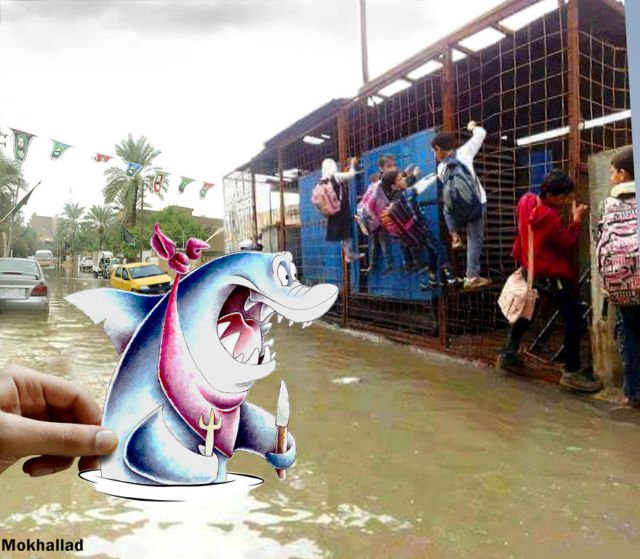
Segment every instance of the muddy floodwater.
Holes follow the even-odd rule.
[[[610,422],[604,405],[542,385],[457,363],[403,346],[317,324],[304,330],[282,324],[272,327],[279,364],[273,376],[256,383],[248,400],[274,413],[280,379],[287,381],[291,404],[290,428],[297,440],[299,457],[284,482],[278,480],[266,462],[255,456],[237,453],[229,463],[229,470],[259,476],[266,482],[238,500],[203,503],[160,503],[126,500],[101,494],[71,471],[33,480],[22,473],[19,463],[0,476],[1,538],[84,539],[84,550],[78,556],[108,558],[184,557],[280,559],[353,558],[373,559],[506,558],[543,559],[636,558],[640,556],[640,426]],[[118,357],[101,328],[62,300],[67,293],[106,284],[87,278],[51,278],[52,303],[48,319],[32,315],[0,314],[0,364],[12,361],[86,385],[101,404]],[[24,552],[15,557],[56,557],[55,553],[30,555]]]

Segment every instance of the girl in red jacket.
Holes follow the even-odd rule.
[[[529,192],[521,198],[516,209],[518,231],[512,254],[525,270],[527,269],[528,249],[528,225],[532,227],[534,251],[534,284],[540,295],[549,296],[562,315],[565,323],[564,345],[565,349],[565,365],[560,384],[572,389],[585,392],[598,392],[602,387],[602,382],[586,371],[581,371],[580,354],[580,342],[582,330],[582,318],[576,291],[577,271],[572,260],[578,243],[580,227],[587,210],[586,205],[577,205],[573,199],[572,220],[568,226],[563,223],[561,211],[564,206],[572,201],[575,184],[563,170],[554,170],[545,177],[541,186],[541,197]],[[522,365],[517,355],[521,341],[530,325],[529,320],[521,319],[512,325],[507,342],[500,355],[499,366],[507,369]]]

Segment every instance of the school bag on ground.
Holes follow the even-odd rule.
[[[640,256],[638,240],[638,220],[637,205],[635,197],[623,199],[610,197],[604,201],[603,214],[600,223],[600,232],[596,249],[597,253],[598,265],[603,287],[608,292],[608,299],[611,304],[618,306],[640,305]]]
[[[328,217],[335,215],[340,211],[341,205],[341,198],[336,194],[333,182],[333,179],[321,179],[313,189],[311,197],[312,202],[323,216]],[[342,188],[339,184],[338,192],[342,192]]]
[[[463,226],[472,221],[479,219],[482,215],[483,210],[480,198],[479,187],[477,180],[468,168],[457,159],[453,157],[444,161],[446,168],[443,180],[443,197],[445,210],[454,220],[458,226]]]

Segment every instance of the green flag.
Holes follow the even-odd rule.
[[[26,158],[30,142],[35,135],[12,128],[11,129],[14,135],[14,154],[16,161],[23,162]]]
[[[11,209],[9,213],[0,220],[0,224],[4,222],[8,218],[19,211],[27,204],[31,195],[35,189],[40,183],[40,181],[19,201],[15,207]]]
[[[51,160],[55,160],[59,159],[66,149],[72,146],[63,143],[56,140],[52,140],[53,144],[51,155]]]
[[[168,177],[169,173],[166,172],[162,170],[159,170],[156,174],[153,183],[153,188],[156,193],[158,193],[161,191],[164,180]]]
[[[181,195],[184,191],[187,185],[188,185],[194,181],[194,179],[189,178],[185,177],[181,177],[181,181],[179,187],[179,191]]]
[[[136,246],[136,240],[134,236],[123,226],[121,226],[122,228],[122,233],[123,241],[128,245],[133,247]]]

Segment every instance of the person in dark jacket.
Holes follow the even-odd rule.
[[[562,218],[561,208],[572,201],[575,184],[564,171],[556,169],[546,176],[541,186],[541,198],[532,193],[525,194],[520,200],[516,209],[518,230],[512,254],[526,271],[528,258],[528,228],[530,224],[533,234],[534,260],[534,285],[540,295],[549,297],[564,319],[565,327],[564,343],[565,351],[565,365],[560,384],[568,388],[584,392],[598,392],[602,387],[602,381],[589,372],[581,370],[580,353],[580,343],[583,327],[580,307],[576,292],[577,272],[573,259],[578,243],[581,224],[588,208],[573,201],[571,223],[564,225]],[[522,364],[517,356],[520,344],[531,323],[525,319],[520,319],[511,326],[506,344],[502,350],[498,361],[499,366],[508,370]]]

